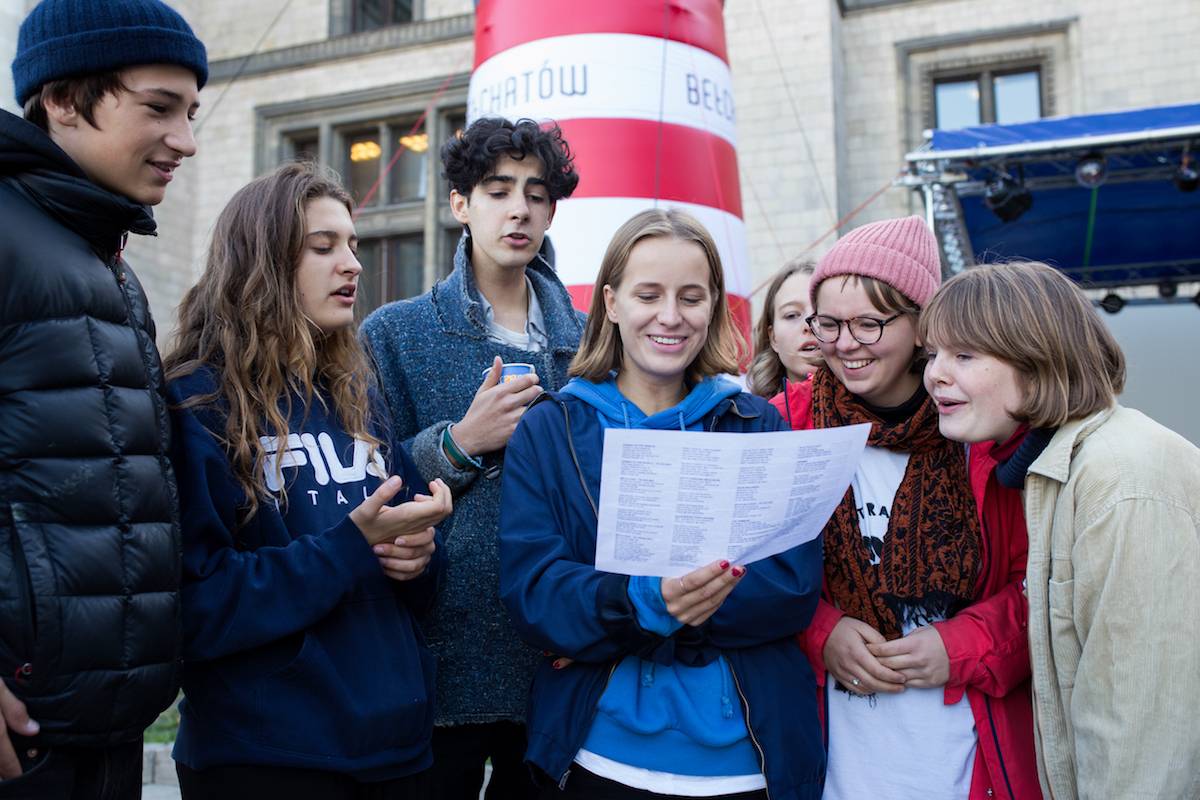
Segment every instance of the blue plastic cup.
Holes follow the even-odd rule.
[[[536,370],[532,364],[524,363],[506,363],[502,365],[499,383],[506,383],[515,379],[518,375],[536,374]],[[483,368],[482,375],[483,379],[486,379],[492,367]]]

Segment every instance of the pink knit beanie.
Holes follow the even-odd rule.
[[[941,263],[936,239],[921,217],[910,216],[872,223],[856,228],[841,238],[819,261],[810,281],[811,301],[815,309],[818,287],[824,280],[833,276],[850,274],[871,277],[889,285],[922,308],[931,299],[941,283]]]

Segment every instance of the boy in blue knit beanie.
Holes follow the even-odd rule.
[[[158,0],[44,0],[33,9],[20,27],[17,53],[12,66],[16,96],[27,120],[43,130],[95,184],[148,206],[161,202],[175,169],[197,149],[190,129],[198,104],[198,93],[208,78],[205,47],[178,13]]]
[[[12,72],[24,119],[0,110],[0,365],[0,595],[0,799],[41,797],[122,800],[141,797],[142,732],[176,697],[180,659],[179,602],[180,540],[175,482],[167,457],[169,434],[160,361],[146,295],[121,255],[128,233],[153,234],[156,225],[149,208],[161,202],[178,166],[197,151],[191,125],[207,75],[206,49],[181,16],[159,0],[42,0],[21,24]]]

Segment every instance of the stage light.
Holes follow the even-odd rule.
[[[1158,284],[1158,292],[1160,296],[1165,299],[1174,298],[1177,294],[1177,286],[1175,282],[1168,280],[1164,280]]]
[[[1099,303],[1100,307],[1109,314],[1116,314],[1120,312],[1125,305],[1125,301],[1118,295],[1114,293],[1109,293]]]
[[[1029,190],[1024,186],[1023,182],[1008,175],[999,175],[986,185],[984,195],[984,203],[999,219],[1006,223],[1016,220],[1032,206],[1033,199]]]
[[[1176,171],[1173,177],[1174,184],[1180,191],[1189,193],[1195,191],[1200,185],[1200,172],[1194,167],[1189,159],[1185,157],[1179,168]]]
[[[1076,179],[1080,186],[1091,189],[1102,185],[1107,177],[1107,167],[1105,159],[1099,154],[1093,153],[1082,158],[1076,165],[1075,174]]]

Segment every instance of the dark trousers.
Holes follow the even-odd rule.
[[[561,790],[552,783],[545,786],[539,800],[567,800],[575,798],[590,800],[698,800],[694,798],[685,798],[673,795],[665,795],[631,787],[591,773],[577,764],[572,764],[565,787]],[[754,791],[706,797],[702,800],[766,800],[768,796],[765,790]]]
[[[486,800],[534,800],[539,792],[524,761],[526,741],[525,727],[512,721],[433,728],[432,745],[434,759],[431,798],[438,800],[478,800],[484,777],[485,762],[491,758],[492,772],[485,795]]]
[[[13,745],[21,761],[23,773],[20,777],[0,782],[0,800],[129,800],[137,800],[141,797],[142,777],[142,740],[106,747],[68,747],[34,748],[27,740],[13,736]]]
[[[401,778],[361,784],[345,774],[324,771],[292,768],[248,765],[217,766],[202,770],[193,770],[176,762],[182,800],[263,800],[267,798],[287,798],[291,800],[424,800],[428,795],[429,770]]]

